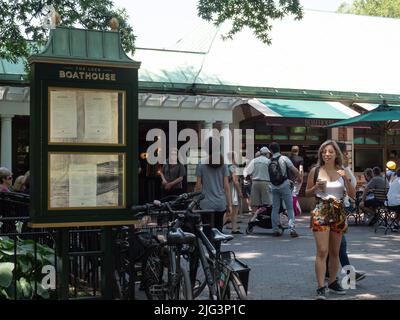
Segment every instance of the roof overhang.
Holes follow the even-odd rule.
[[[268,117],[301,118],[310,119],[337,119],[335,120],[345,119],[359,115],[360,114],[340,102],[324,101],[298,100],[268,99],[251,99],[247,102],[254,108],[265,116]]]
[[[247,103],[248,100],[240,97],[219,96],[191,95],[182,95],[150,93],[139,93],[139,119],[159,120],[202,121],[208,121],[213,122],[217,121],[232,122],[232,109],[238,105]]]

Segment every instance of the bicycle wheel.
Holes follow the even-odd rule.
[[[193,296],[195,299],[199,297],[203,292],[207,284],[206,278],[202,268],[199,268],[194,283],[192,283],[193,289]],[[208,297],[208,296],[209,295],[205,296]]]
[[[172,289],[169,293],[167,299],[174,300],[193,300],[193,295],[190,280],[189,274],[186,269],[181,266],[180,267],[179,273],[177,281],[177,287]]]
[[[190,271],[190,279],[192,287],[193,297],[195,299],[199,297],[202,299],[209,299],[209,293],[206,294],[204,289],[206,288],[207,284],[206,276],[205,275],[204,270],[200,262],[200,258],[198,257],[197,252],[193,252],[189,259],[189,265],[186,269]]]
[[[241,281],[237,274],[233,271],[230,275],[225,293],[223,297],[222,296],[222,300],[245,300],[247,299],[247,295],[244,286]]]
[[[142,288],[144,289],[147,299],[152,300],[165,300],[166,294],[164,283],[165,283],[164,277],[165,271],[164,272],[165,266],[162,256],[161,247],[157,246],[151,248],[145,256],[143,261],[142,270],[143,277],[142,282]]]
[[[113,277],[114,275],[113,284],[113,299],[123,299],[124,293],[123,294],[124,290],[123,287],[121,283],[121,277],[118,271],[116,270],[114,270],[114,272]]]

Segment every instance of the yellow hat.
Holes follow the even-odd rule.
[[[393,161],[388,161],[386,165],[387,168],[391,170],[395,170],[396,168],[396,163]]]

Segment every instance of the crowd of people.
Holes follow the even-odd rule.
[[[394,161],[389,161],[386,165],[386,173],[383,175],[379,167],[369,168],[365,169],[364,174],[365,184],[360,188],[357,194],[357,200],[360,209],[364,214],[364,221],[370,225],[374,225],[377,221],[378,217],[376,210],[380,206],[385,205],[390,206],[392,210],[397,211],[400,209],[400,169]],[[387,197],[387,203],[384,203],[381,198],[376,198],[375,196],[377,192],[384,192]]]
[[[288,226],[291,237],[298,237],[295,227],[294,201],[301,187],[304,175],[302,159],[298,154],[300,149],[295,145],[289,157],[281,155],[279,143],[273,142],[267,147],[262,147],[254,159],[249,162],[244,169],[242,178],[237,173],[238,167],[234,160],[234,155],[230,155],[232,165],[224,165],[222,157],[218,165],[211,163],[213,153],[210,143],[208,160],[199,165],[196,172],[197,180],[195,190],[201,190],[206,197],[201,203],[201,208],[216,210],[215,227],[222,231],[223,225],[230,219],[232,223],[232,234],[241,233],[237,223],[238,204],[240,199],[245,200],[254,216],[260,206],[267,205],[272,207],[272,222],[273,236],[279,237],[283,233],[278,229],[280,209],[283,203],[288,216]],[[351,265],[347,252],[347,240],[345,236],[348,227],[347,220],[347,215],[357,198],[356,193],[357,181],[354,174],[348,165],[348,154],[344,143],[328,140],[320,146],[318,153],[318,163],[309,171],[305,193],[309,197],[316,197],[316,206],[311,212],[310,227],[314,235],[316,246],[315,270],[317,282],[316,299],[326,299],[328,291],[341,295],[346,293],[338,281],[337,274],[340,267]],[[372,189],[385,188],[385,179],[378,168],[374,168],[365,172],[367,183],[360,197],[359,204],[361,210],[370,206],[366,197]],[[387,184],[389,188],[389,205],[400,205],[400,168],[393,172],[393,166],[389,163],[392,170]],[[360,281],[366,277],[365,273],[356,272],[356,281]],[[324,286],[327,279],[329,284]]]
[[[376,190],[387,190],[387,206],[400,212],[400,168],[395,161],[388,161],[385,174],[379,167],[367,168],[364,172],[365,184],[357,190],[357,180],[349,165],[349,159],[345,144],[337,141],[329,140],[321,145],[318,152],[318,161],[308,174],[305,191],[306,197],[314,197],[316,201],[315,208],[311,211],[310,226],[314,236],[316,246],[315,271],[317,283],[316,299],[326,299],[328,291],[338,294],[346,294],[338,281],[337,274],[340,266],[351,265],[347,252],[347,240],[345,234],[348,228],[347,215],[356,205],[364,214],[368,223],[372,225],[377,219],[376,208],[384,204],[373,196]],[[283,205],[288,218],[289,235],[294,238],[299,236],[295,227],[295,211],[300,209],[297,200],[304,178],[303,159],[299,155],[299,146],[293,146],[289,156],[281,155],[279,143],[273,142],[268,146],[262,146],[253,159],[245,165],[242,175],[237,160],[237,154],[231,151],[228,155],[228,163],[224,163],[224,157],[214,146],[213,138],[209,138],[207,142],[208,157],[201,163],[197,165],[195,191],[201,191],[204,196],[200,203],[200,209],[213,211],[213,215],[206,215],[202,217],[205,226],[204,230],[209,237],[213,226],[222,232],[224,227],[230,224],[231,233],[235,235],[244,233],[240,229],[238,221],[241,208],[247,206],[252,216],[249,221],[255,218],[258,209],[263,206],[271,206],[272,235],[276,237],[282,236],[279,216]],[[185,166],[178,160],[178,150],[174,149],[160,171],[162,193],[162,197],[172,197],[185,192],[183,185],[186,174]],[[13,180],[13,174],[8,168],[0,167],[0,192],[19,192],[29,194],[29,171]],[[359,281],[365,278],[365,273],[356,272],[356,280]],[[216,157],[220,160],[215,162]]]

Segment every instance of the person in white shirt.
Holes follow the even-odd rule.
[[[268,171],[268,166],[270,162],[267,156],[270,151],[267,147],[262,147],[260,150],[260,155],[252,160],[250,162],[246,167],[243,172],[244,179],[245,178],[250,175],[252,176],[252,182],[250,200],[253,214],[255,213],[259,206],[272,204],[272,196],[270,190],[270,181]]]
[[[400,169],[399,167],[396,171],[395,177],[393,179],[390,183],[388,192],[387,196],[388,200],[388,206],[393,207],[399,207],[400,210]]]
[[[356,189],[357,182],[356,178],[353,173],[351,169],[348,165],[349,161],[347,148],[345,143],[337,141],[337,144],[343,156],[342,161],[343,168],[347,176],[350,180],[350,184]],[[342,267],[349,265],[351,265],[348,255],[347,250],[347,240],[345,234],[343,234],[340,246],[339,253],[339,257],[340,263]],[[348,197],[347,193],[343,200],[343,203],[346,208],[349,208],[351,205],[349,195]],[[356,281],[360,281],[366,277],[366,274],[363,272],[356,272]],[[326,260],[326,278],[329,278],[329,254]]]

